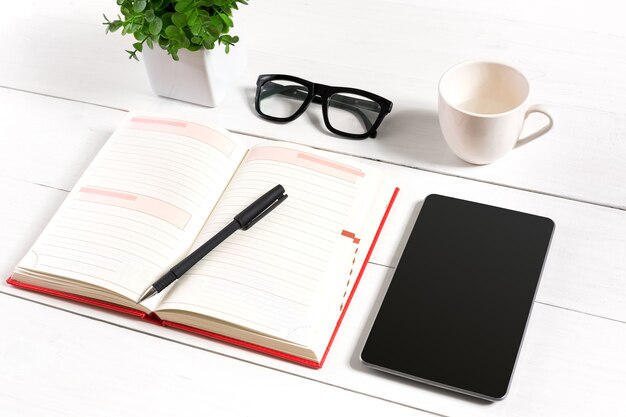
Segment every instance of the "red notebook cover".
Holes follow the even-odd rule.
[[[340,316],[322,359],[318,362],[313,361],[272,349],[196,328],[173,322],[163,321],[154,313],[148,314],[138,310],[99,300],[20,282],[8,277],[7,283],[20,288],[55,296],[135,316],[152,323],[174,328],[197,334],[246,348],[313,368],[318,369],[322,367],[344,317],[371,255],[398,193],[399,189],[395,188],[392,196],[357,277],[351,292],[345,302]]]

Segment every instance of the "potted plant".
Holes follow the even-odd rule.
[[[156,94],[212,107],[218,104],[244,70],[247,56],[239,43],[239,37],[228,34],[233,26],[232,11],[238,9],[238,4],[247,5],[246,0],[117,0],[121,14],[115,20],[111,20],[104,15],[107,34],[121,29],[122,35],[132,35],[135,40],[131,49],[126,51],[131,59],[138,59],[137,53],[141,53],[152,88]]]

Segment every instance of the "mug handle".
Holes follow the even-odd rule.
[[[524,145],[548,132],[554,125],[553,118],[549,112],[546,107],[540,104],[535,104],[530,106],[526,112],[524,119],[526,120],[531,113],[540,113],[544,115],[548,118],[548,123],[544,126],[536,131],[523,138],[518,139],[516,146],[517,147]]]

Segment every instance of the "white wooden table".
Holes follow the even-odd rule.
[[[287,140],[351,155],[383,168],[398,184],[402,191],[323,369],[314,370],[105,311],[0,285],[0,416],[172,415],[180,412],[224,416],[304,415],[483,416],[626,416],[626,100],[626,33],[624,5],[614,1],[557,0],[548,2],[369,0],[254,0],[236,16],[236,24],[249,50],[249,67],[237,88],[219,108],[209,109],[153,96],[141,64],[125,59],[130,39],[104,34],[101,13],[115,14],[114,0],[7,1],[0,16],[0,195],[0,276],[8,276],[88,164],[129,109],[190,115],[221,124],[250,142],[271,139]],[[440,193],[552,217],[558,225],[508,399],[493,405],[365,369],[358,361],[358,354],[425,195]],[[441,73],[458,61],[489,58],[509,62],[527,74],[533,88],[533,101],[548,104],[556,116],[553,131],[492,165],[477,167],[463,163],[448,150],[441,137],[436,114],[436,86]],[[274,125],[256,117],[251,106],[255,81],[259,73],[287,73],[323,83],[364,88],[392,99],[395,108],[380,128],[378,138],[361,141],[340,140],[319,129],[321,113],[312,107],[305,116],[288,125]]]

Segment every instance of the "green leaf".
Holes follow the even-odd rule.
[[[166,27],[172,24],[172,22],[171,18],[173,14],[168,12],[169,13],[163,13],[165,14],[161,15],[161,19],[164,27]]]
[[[141,31],[138,31],[133,34],[136,40],[137,39],[139,41],[144,41],[148,36],[149,35]]]
[[[127,53],[129,53],[129,59],[134,59],[138,61],[138,59],[136,55],[136,51],[126,50]]]
[[[144,45],[140,42],[135,42],[137,43],[133,43],[133,46],[137,51],[142,52],[143,46]]]
[[[188,25],[191,26],[195,25],[198,22],[199,14],[197,9],[193,9],[187,13],[188,21]]]
[[[149,30],[150,34],[155,35],[159,34],[161,32],[162,28],[162,21],[159,17],[155,17],[155,19],[151,22],[149,26]]]
[[[211,16],[207,10],[203,9],[199,9],[198,12],[199,16],[202,20],[206,20],[210,18]]]
[[[132,7],[135,12],[138,13],[142,12],[146,7],[147,3],[146,0],[135,0]]]
[[[223,30],[224,24],[220,18],[220,17],[216,15],[209,17],[210,26],[207,27],[207,31],[208,30],[215,36],[219,36]],[[210,29],[212,25],[214,29]]]
[[[177,60],[178,62],[179,58],[177,53],[179,49],[179,47],[175,45],[170,45],[167,49],[168,52],[176,62]]]
[[[178,27],[181,28],[186,26],[187,24],[187,17],[184,13],[178,12],[177,12],[172,15],[172,23]]]
[[[153,48],[153,43],[152,39],[148,37],[145,41],[148,47],[151,49]]]
[[[127,31],[127,33],[133,33],[141,29],[142,25],[141,25],[137,23],[132,23],[126,27]]]
[[[109,24],[108,29],[110,32],[114,32],[121,28],[123,26],[123,22],[119,20],[115,20],[117,21],[114,21]]]
[[[210,23],[207,27],[207,29],[211,35],[215,36],[215,37],[219,36],[220,32],[220,30],[215,26],[211,24]]]
[[[175,6],[175,10],[178,12],[183,12],[185,11],[192,5],[193,1],[194,0],[181,0],[177,2]]]
[[[202,26],[199,24],[197,24],[189,27],[190,31],[194,36],[198,36],[201,34]]]
[[[227,14],[223,13],[219,13],[219,16],[224,22],[228,27],[233,27],[233,22],[232,20]]]
[[[167,26],[165,30],[165,35],[170,39],[174,39],[179,37],[180,35],[180,29],[177,27],[173,25],[169,25],[171,26]]]
[[[225,52],[227,55],[230,51],[230,45],[227,44],[225,47]]]
[[[239,37],[237,36],[233,36],[232,38],[232,42],[233,44],[238,42],[239,41]]]
[[[149,9],[145,11],[144,17],[147,22],[151,22],[155,19],[155,15],[154,10],[150,9]]]

